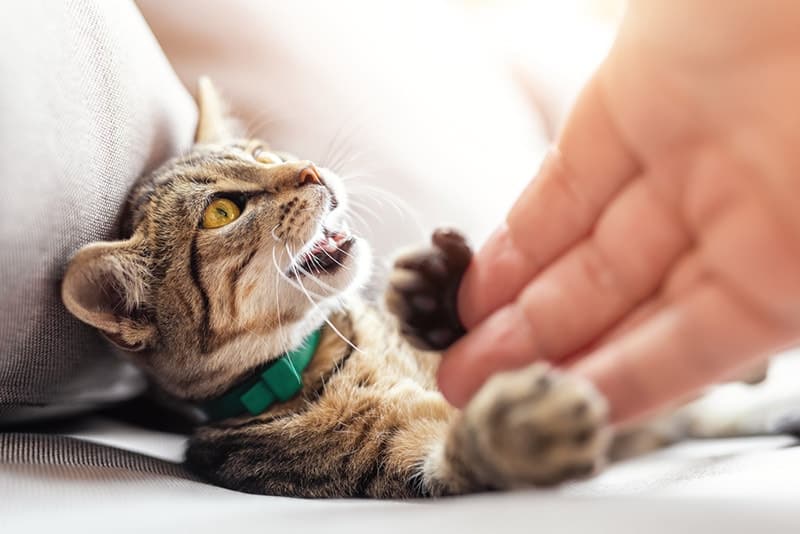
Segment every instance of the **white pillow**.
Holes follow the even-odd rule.
[[[61,306],[59,283],[69,255],[88,242],[116,236],[116,220],[130,184],[143,172],[189,145],[196,118],[194,103],[178,81],[139,12],[131,2],[55,2],[36,0],[5,5],[0,27],[4,45],[0,49],[0,200],[0,384],[0,417],[2,421],[81,410],[135,394],[143,385],[138,373],[111,353],[111,347],[92,329],[76,320]]]

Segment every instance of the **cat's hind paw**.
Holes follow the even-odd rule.
[[[456,303],[458,287],[472,256],[472,252],[463,235],[453,229],[438,229],[433,233],[430,246],[417,249],[401,255],[395,261],[385,296],[386,305],[389,311],[396,316],[401,332],[410,344],[422,350],[444,350],[465,333],[458,317]]]

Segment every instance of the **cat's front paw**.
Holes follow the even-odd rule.
[[[444,350],[465,333],[457,314],[456,301],[458,288],[472,256],[472,252],[465,239],[459,232],[449,229],[438,229],[433,233],[430,246],[422,248],[403,254],[396,259],[385,296],[386,307],[397,317],[401,332],[412,345],[423,350]]]
[[[587,476],[597,471],[606,459],[611,438],[611,430],[607,423],[607,406],[605,400],[590,383],[578,377],[557,371],[545,364],[537,363],[525,369],[497,374],[487,382],[466,408],[460,427],[462,445],[473,457],[468,461],[478,475],[488,486],[503,489],[528,485],[545,486]]]

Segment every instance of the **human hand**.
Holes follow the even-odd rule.
[[[446,352],[439,373],[439,387],[451,402],[461,407],[491,374],[542,359],[570,367],[593,381],[609,400],[614,422],[625,422],[721,379],[800,339],[800,32],[800,4],[793,0],[728,2],[721,0],[633,0],[611,53],[582,92],[550,157],[497,231],[478,253],[460,286],[459,312],[470,333]]]

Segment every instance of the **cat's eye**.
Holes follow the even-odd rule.
[[[228,198],[221,197],[213,200],[205,209],[202,220],[202,227],[206,229],[212,229],[224,226],[236,220],[241,214],[241,207],[235,202]]]
[[[278,155],[272,152],[258,148],[253,151],[253,158],[260,163],[267,164],[276,164],[284,162]]]

